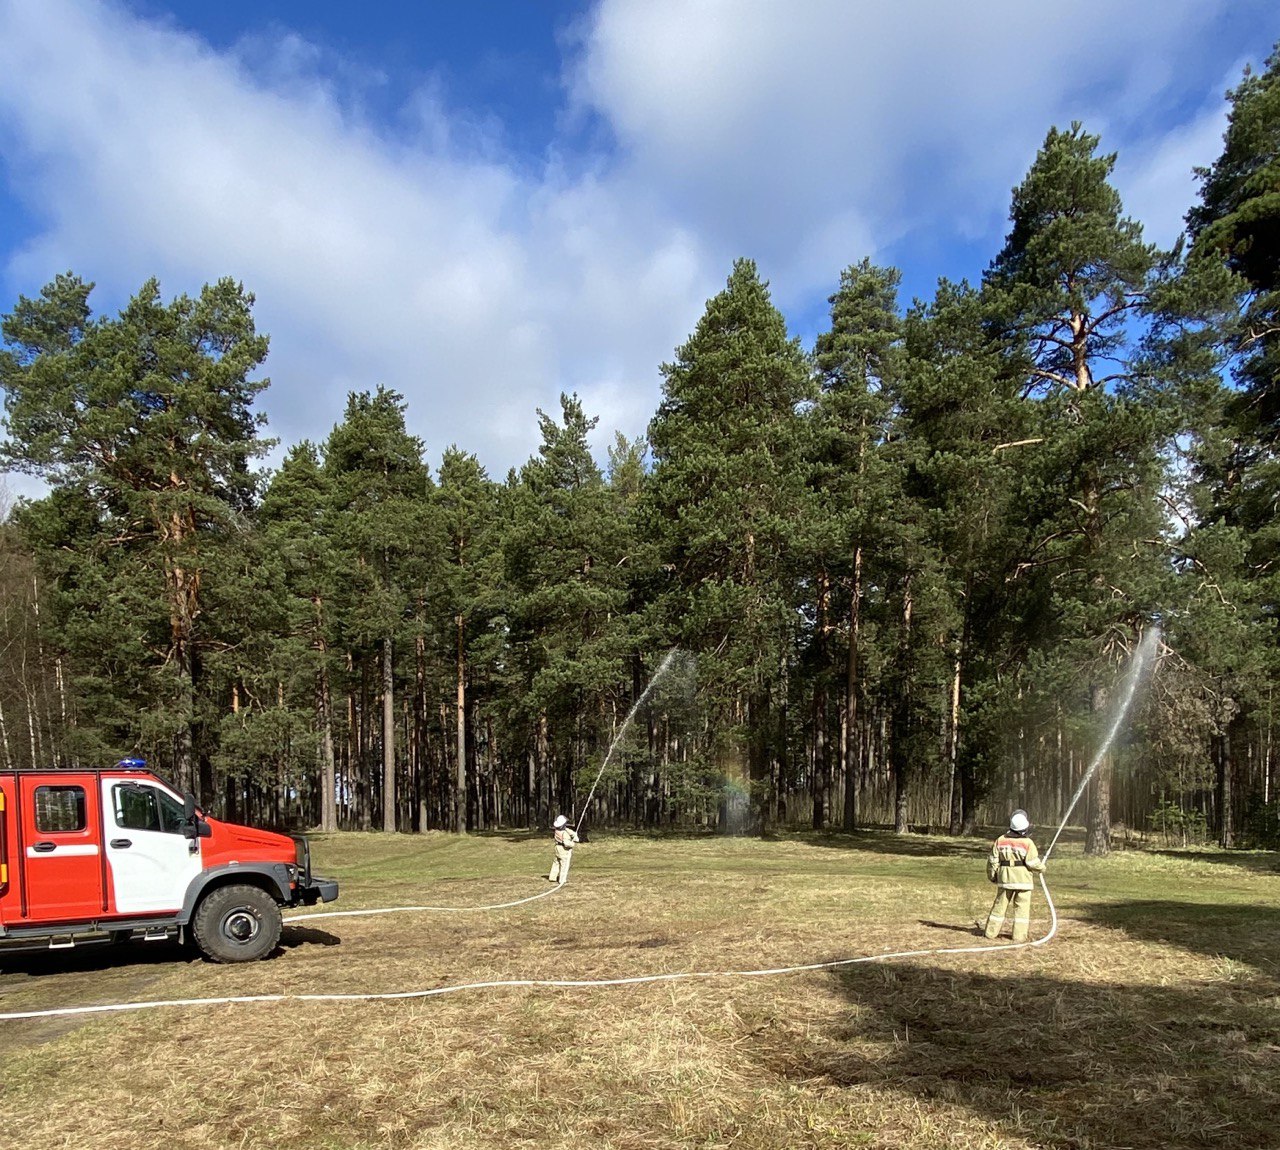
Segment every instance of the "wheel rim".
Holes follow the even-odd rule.
[[[259,921],[252,913],[245,909],[238,908],[227,915],[223,922],[223,935],[232,942],[241,945],[247,944],[253,941],[259,933],[260,925]]]

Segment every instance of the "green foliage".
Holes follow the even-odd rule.
[[[0,357],[9,439],[1,450],[7,465],[43,476],[52,494],[20,511],[18,519],[53,583],[51,623],[58,647],[73,655],[87,686],[78,700],[76,752],[98,754],[105,745],[154,744],[157,766],[194,785],[203,657],[215,643],[204,611],[208,595],[234,560],[257,482],[247,464],[270,445],[259,438],[252,403],[267,383],[248,378],[266,355],[267,339],[256,334],[251,316],[253,298],[228,279],[205,287],[195,300],[182,296],[165,306],[152,279],[115,319],[89,317],[90,286],[68,274],[47,285],[38,301],[23,298],[2,323],[6,349]]]
[[[1211,168],[1196,170],[1201,180],[1201,202],[1187,214],[1195,259],[1223,263],[1237,278],[1241,304],[1240,322],[1230,331],[1243,390],[1235,416],[1265,442],[1274,445],[1280,435],[1280,48],[1268,60],[1261,75],[1247,72],[1239,86],[1228,94],[1231,105],[1222,154]]]
[[[1207,841],[1208,829],[1204,814],[1196,810],[1187,810],[1177,803],[1166,800],[1155,807],[1148,817],[1149,824],[1153,833],[1160,835],[1164,845],[1182,847],[1201,845]]]
[[[791,338],[751,260],[737,260],[724,290],[710,300],[691,337],[663,367],[663,398],[648,431],[655,462],[642,513],[646,532],[656,540],[665,581],[658,591],[656,608],[670,642],[700,655],[705,689],[711,694],[720,738],[717,748],[727,774],[744,782],[769,772],[768,761],[782,753],[778,714],[796,619],[796,578],[806,494],[805,435],[799,407],[814,396],[807,365],[798,343]]]

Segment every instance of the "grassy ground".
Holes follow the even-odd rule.
[[[1280,1147],[1280,860],[1274,855],[1128,852],[1097,862],[1060,843],[1047,876],[1062,923],[1047,946],[1004,953],[936,955],[771,977],[686,980],[619,988],[474,990],[419,1000],[180,1007],[98,1016],[0,1022],[0,1146],[241,1148],[706,1147],[1108,1148]],[[338,918],[287,926],[281,951],[268,962],[226,968],[191,960],[171,944],[145,944],[0,959],[0,1012],[119,1001],[311,992],[392,992],[510,978],[602,978],[666,972],[747,970],[909,950],[983,945],[972,929],[992,897],[983,872],[984,842],[881,834],[771,839],[657,839],[602,834],[576,851],[571,884],[547,898],[509,910]],[[313,845],[318,869],[342,880],[341,910],[411,904],[474,906],[542,892],[551,851],[546,836],[318,836]],[[1033,938],[1048,928],[1045,900],[1036,893]]]

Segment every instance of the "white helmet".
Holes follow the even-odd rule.
[[[1019,809],[1014,811],[1010,818],[1009,829],[1017,833],[1024,833],[1030,829],[1030,821],[1025,811]]]
[[[567,817],[562,814],[555,818],[553,825],[555,829],[560,829],[566,826],[568,822]]]

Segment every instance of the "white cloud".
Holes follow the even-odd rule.
[[[1205,93],[1203,105],[1192,118],[1151,140],[1141,142],[1119,157],[1114,181],[1122,194],[1126,214],[1142,222],[1146,240],[1169,248],[1184,230],[1186,212],[1197,202],[1199,183],[1194,174],[1195,169],[1211,167],[1222,152],[1229,107],[1222,94],[1240,82],[1246,61],[1240,60],[1232,64],[1224,76]]]
[[[535,181],[500,163],[453,154],[440,104],[427,92],[416,106],[423,130],[415,148],[389,141],[346,115],[322,82],[304,83],[305,51],[288,44],[285,91],[263,87],[237,63],[174,31],[135,21],[113,8],[55,3],[11,6],[0,22],[0,113],[18,127],[23,188],[47,222],[47,229],[12,260],[8,276],[28,292],[69,266],[124,296],[155,272],[169,294],[230,273],[256,293],[258,326],[272,335],[271,389],[263,399],[275,432],[287,440],[323,437],[342,414],[346,391],[387,383],[407,396],[412,427],[434,456],[451,441],[476,452],[495,472],[522,461],[537,445],[535,406],[558,412],[558,391],[607,386],[612,410],[632,435],[641,432],[658,395],[657,362],[680,338],[709,289],[679,227],[652,217],[642,233],[632,228],[620,202],[589,179]]]
[[[839,268],[918,229],[972,236],[1001,231],[1008,205],[1008,189],[1022,177],[1049,127],[1081,119],[1114,150],[1146,137],[1170,93],[1206,55],[1204,39],[1226,6],[1194,0],[1116,5],[1109,0],[1082,0],[1064,7],[998,0],[979,6],[927,0],[868,6],[825,0],[786,5],[767,0],[602,0],[586,33],[586,49],[575,77],[574,98],[604,115],[625,147],[627,176],[639,183],[659,187],[713,248],[731,248],[748,235],[785,301],[799,300],[832,284]]]
[[[20,0],[0,6],[0,141],[10,182],[42,228],[7,264],[8,286],[27,295],[68,267],[93,280],[117,303],[156,273],[168,295],[230,273],[258,295],[258,325],[273,336],[265,408],[283,439],[323,438],[342,414],[346,391],[385,383],[407,396],[411,426],[435,459],[449,442],[475,452],[496,476],[536,448],[535,407],[558,413],[558,392],[575,389],[601,421],[597,444],[641,433],[658,400],[659,366],[686,337],[738,254],[756,257],[781,307],[810,310],[836,287],[840,269],[865,255],[891,260],[893,243],[924,232],[999,245],[1011,186],[1022,176],[1050,124],[1081,118],[1122,156],[1123,187],[1130,212],[1174,225],[1189,204],[1184,164],[1212,160],[1222,109],[1205,104],[1188,119],[1168,115],[1164,105],[1201,94],[1242,49],[1215,58],[1204,40],[1226,1],[1173,0],[1125,5],[1083,0],[1067,8],[995,0],[979,8],[922,0],[871,6],[836,0],[601,0],[567,46],[564,132],[537,161],[502,153],[502,129],[481,110],[455,111],[438,80],[412,97],[393,136],[361,116],[362,94],[384,83],[283,30],[222,54],[173,27],[140,21],[112,3]],[[599,121],[617,145],[583,154],[571,147]],[[1242,0],[1242,8],[1270,13],[1260,0]]]

